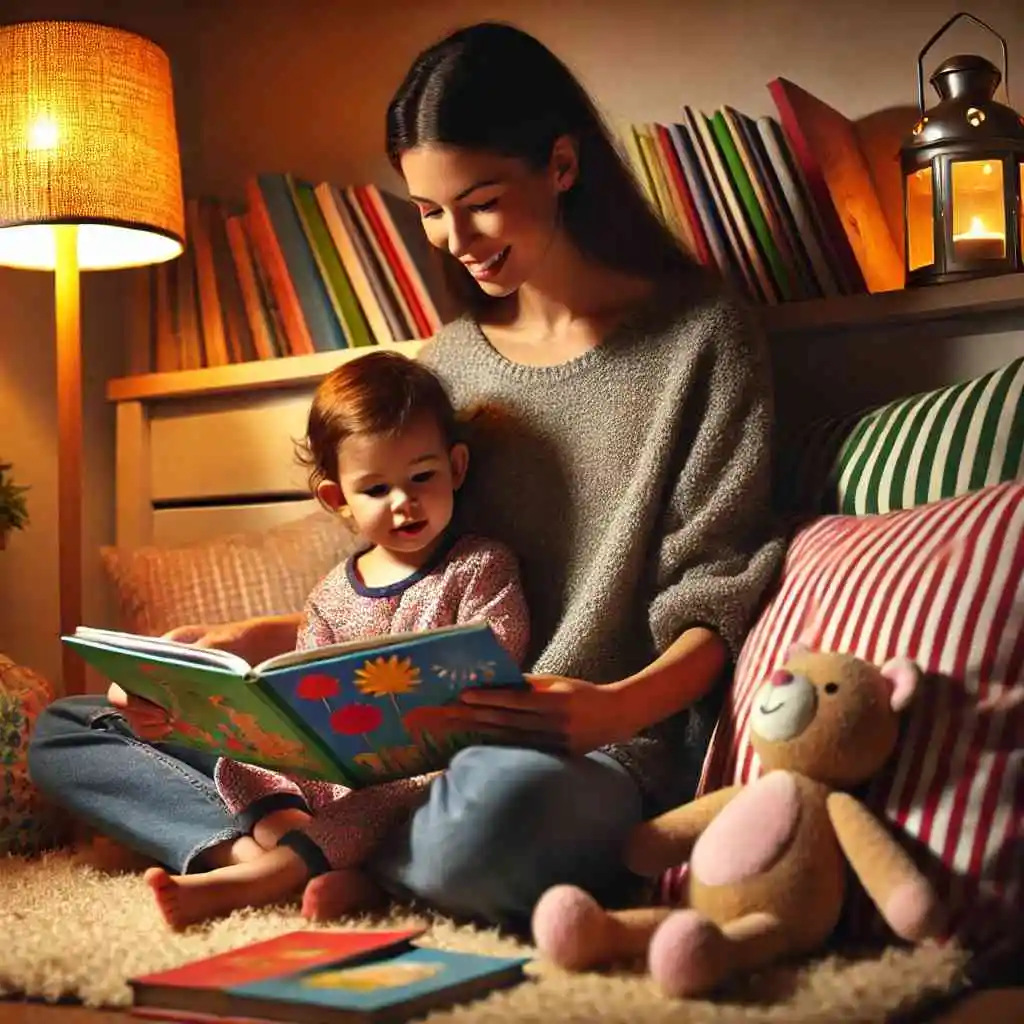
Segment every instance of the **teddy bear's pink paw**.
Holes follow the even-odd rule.
[[[571,885],[558,885],[547,890],[536,904],[532,917],[532,931],[535,945],[544,957],[566,970],[580,971],[596,965],[604,960],[608,921],[607,914],[597,901],[583,890]]]
[[[892,929],[899,937],[911,942],[919,942],[939,935],[941,931],[942,914],[933,890],[927,882],[921,879],[902,883],[893,889],[885,902],[884,916]]]
[[[648,965],[651,976],[664,994],[678,998],[702,994],[715,987],[723,978],[727,969],[727,941],[718,928],[694,910],[680,910],[665,919],[652,938],[648,953]]]

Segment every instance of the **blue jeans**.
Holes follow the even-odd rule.
[[[421,900],[446,913],[496,924],[520,924],[527,920],[538,897],[550,886],[567,881],[610,900],[629,880],[620,862],[628,832],[642,819],[642,799],[636,784],[620,765],[601,753],[570,759],[518,748],[474,747],[459,752],[431,786],[426,802],[387,841],[368,867],[379,883],[396,896]],[[31,777],[42,792],[100,831],[180,873],[198,869],[197,858],[205,850],[244,833],[220,800],[212,779],[215,758],[174,745],[141,741],[103,696],[84,696],[59,699],[39,716],[28,752]]]

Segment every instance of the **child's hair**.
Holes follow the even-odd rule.
[[[579,251],[599,264],[626,273],[654,280],[703,272],[653,210],[585,89],[565,65],[538,40],[512,25],[486,22],[460,29],[419,54],[387,108],[386,135],[388,158],[399,173],[402,154],[418,146],[434,144],[488,152],[520,159],[536,171],[548,166],[556,139],[566,135],[575,140],[580,173],[574,186],[560,195],[564,228]],[[476,312],[490,300],[456,259],[444,259],[444,267],[457,296]]]
[[[394,352],[378,351],[355,358],[339,366],[324,378],[315,391],[308,419],[306,435],[296,446],[298,460],[308,469],[310,490],[315,494],[318,485],[325,480],[339,483],[338,451],[343,441],[353,435],[397,435],[423,417],[433,418],[450,448],[458,439],[456,414],[449,396],[439,378],[422,363]]]

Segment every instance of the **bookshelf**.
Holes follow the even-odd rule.
[[[763,307],[762,320],[770,337],[824,330],[858,329],[986,315],[1024,308],[1024,274],[1008,274],[1000,276],[928,287],[846,296],[836,299],[818,299]]]
[[[978,316],[1024,308],[1024,273],[924,288],[797,302],[761,307],[762,322],[771,339],[817,331],[836,331]],[[110,402],[155,401],[293,387],[314,382],[341,363],[381,347],[399,351],[413,358],[426,342],[408,341],[370,347],[234,364],[227,366],[123,377],[108,381],[107,397]]]
[[[292,356],[198,369],[146,374],[113,379],[108,382],[106,396],[111,402],[169,400],[178,398],[220,395],[274,388],[297,387],[316,381],[346,361],[380,349],[397,351],[414,358],[425,341],[406,341],[299,356]]]

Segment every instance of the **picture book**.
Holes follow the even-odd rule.
[[[257,982],[318,967],[358,961],[361,956],[405,944],[422,934],[422,928],[397,931],[348,930],[344,931],[295,931],[186,964],[180,967],[129,979],[137,1005],[173,1006],[186,1010],[198,1005],[209,1007],[211,1001],[207,991]]]
[[[170,724],[164,740],[280,771],[339,782],[354,788],[443,768],[454,752],[481,739],[468,731],[456,701],[461,690],[472,687],[526,687],[522,674],[485,621],[286,653],[252,666],[233,653],[163,639],[84,627],[63,638],[91,666],[127,692],[156,703],[168,712]]]
[[[527,958],[490,956],[433,949],[412,943],[393,944],[364,955],[271,975],[255,980],[228,984],[218,988],[184,989],[145,987],[143,978],[132,982],[135,999],[133,1013],[150,1018],[184,1020],[235,1019],[295,1022],[299,1024],[333,1024],[337,1022],[372,1022],[376,1024],[395,1024],[522,982]],[[251,948],[235,951],[236,955],[251,952]],[[321,933],[307,933],[311,941]]]

